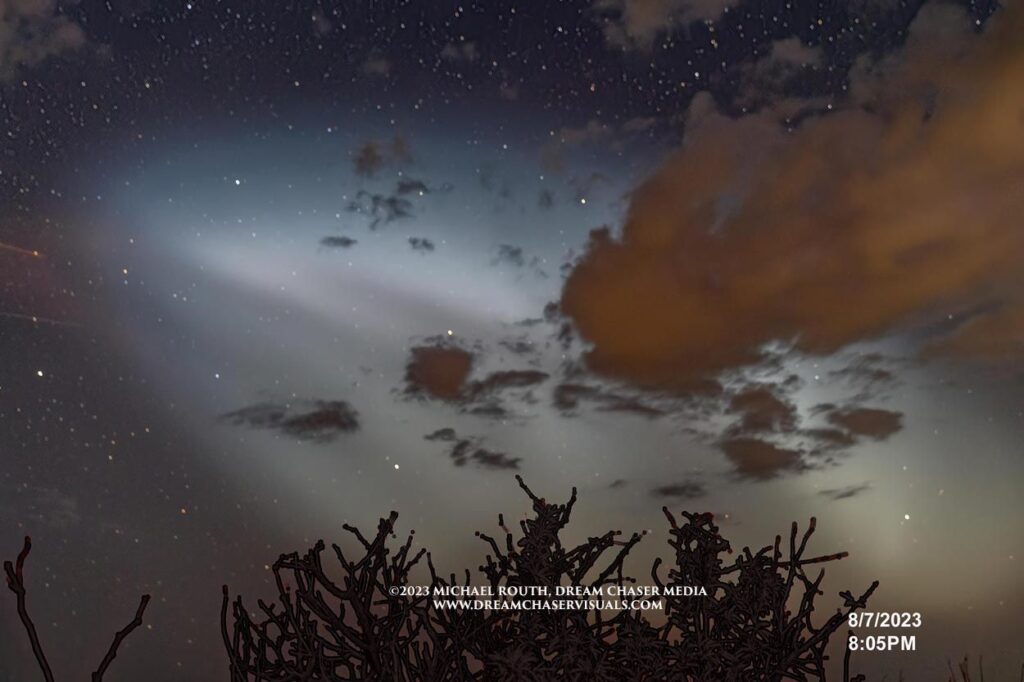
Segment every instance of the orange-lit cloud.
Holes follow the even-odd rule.
[[[692,106],[685,145],[634,192],[621,238],[595,231],[587,252],[567,280],[560,305],[592,347],[586,359],[593,370],[646,385],[674,387],[757,361],[763,344],[781,340],[806,353],[830,354],[854,342],[884,336],[938,316],[983,306],[995,312],[978,316],[962,333],[949,340],[948,348],[964,354],[1016,346],[1024,331],[1024,229],[1024,50],[1024,22],[1019,6],[1001,10],[982,35],[974,35],[960,10],[930,3],[922,9],[901,52],[879,62],[859,64],[853,75],[850,101],[834,113],[806,121],[791,133],[779,124],[781,108],[736,119],[724,117],[702,96]]]
[[[432,398],[450,401],[459,400],[463,395],[463,391],[473,365],[473,354],[458,347],[442,345],[416,347],[412,349],[405,376],[407,393],[420,395],[425,394]]]

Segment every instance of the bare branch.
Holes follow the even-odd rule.
[[[31,540],[30,536],[25,536],[23,547],[18,555],[14,567],[10,561],[5,561],[3,565],[8,587],[16,595],[18,615],[28,635],[33,653],[41,669],[46,682],[54,682],[54,677],[41,645],[35,626],[27,611],[26,602],[26,592],[23,577],[23,569],[25,561],[31,550]]]

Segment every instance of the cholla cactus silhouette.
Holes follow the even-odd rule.
[[[424,563],[431,590],[474,585],[469,569],[461,577],[438,575],[428,552],[413,549],[413,533],[395,547],[396,512],[379,522],[376,535],[368,540],[355,527],[345,526],[362,548],[362,555],[351,559],[336,545],[331,546],[337,565],[325,570],[323,541],[304,554],[283,554],[273,565],[278,603],[257,602],[258,612],[251,615],[240,597],[231,600],[227,586],[223,588],[221,626],[232,682],[332,680],[585,680],[589,681],[670,680],[729,682],[826,679],[827,645],[851,612],[865,607],[877,580],[859,597],[840,591],[844,605],[816,625],[814,600],[822,594],[823,569],[811,578],[812,567],[846,557],[846,553],[804,557],[815,528],[814,519],[801,537],[793,523],[784,552],[782,536],[756,553],[745,547],[735,558],[710,514],[682,512],[678,517],[664,508],[674,558],[669,566],[655,560],[650,578],[662,594],[683,586],[703,585],[707,596],[662,595],[665,617],[650,621],[643,611],[467,609],[437,608],[430,594],[401,594],[401,588],[417,584],[413,571]],[[533,517],[520,522],[518,535],[498,516],[499,537],[477,533],[488,548],[477,585],[489,585],[496,594],[499,587],[623,587],[637,581],[623,573],[625,559],[644,534],[611,531],[570,548],[559,537],[569,522],[577,491],[562,505],[537,497],[517,475],[519,485],[532,501]],[[865,679],[851,674],[848,650],[841,671],[845,682]]]

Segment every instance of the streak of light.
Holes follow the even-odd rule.
[[[18,254],[37,258],[41,258],[44,256],[37,250],[27,249],[3,242],[0,242],[0,250],[10,251]]]
[[[46,324],[56,326],[77,327],[81,327],[81,324],[74,322],[43,317],[28,314],[12,312],[0,311],[0,318],[6,318],[18,320],[28,321],[39,324]]]

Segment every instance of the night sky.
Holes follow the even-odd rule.
[[[714,512],[735,548],[768,544],[792,522],[818,517],[817,552],[850,551],[825,578],[826,598],[881,580],[871,609],[921,611],[917,653],[861,654],[859,670],[935,680],[964,654],[983,655],[991,679],[1007,679],[1024,661],[1024,510],[1021,438],[1024,433],[1024,17],[1016,4],[893,1],[580,0],[573,2],[360,2],[0,0],[0,556],[13,558],[27,533],[36,543],[27,570],[31,607],[58,677],[80,676],[97,661],[144,591],[154,594],[144,627],[124,644],[109,679],[213,680],[227,677],[218,631],[221,583],[254,599],[273,595],[268,567],[279,553],[342,537],[342,522],[370,528],[393,508],[443,572],[477,567],[486,550],[473,533],[529,511],[514,474],[550,500],[581,495],[570,534],[578,541],[611,528],[652,530],[629,565],[642,584],[652,557],[667,552],[661,506]],[[31,679],[36,667],[7,590],[0,599],[0,681]]]

